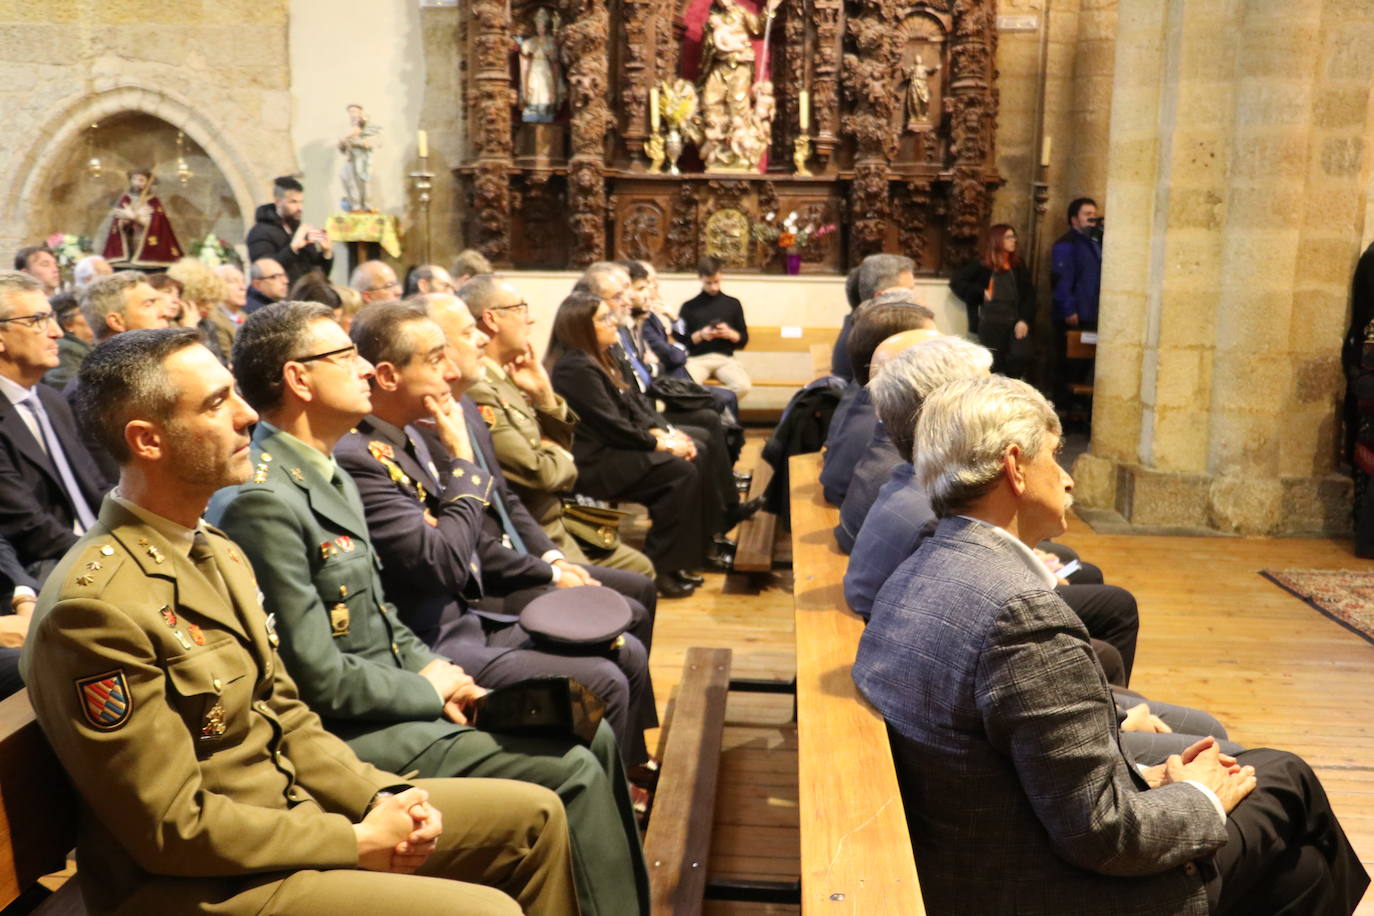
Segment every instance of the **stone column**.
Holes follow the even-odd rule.
[[[1349,279],[1363,231],[1371,66],[1374,62],[1374,10],[1333,0],[1120,0],[1106,201],[1108,219],[1091,451],[1075,467],[1081,505],[1114,509],[1135,525],[1216,529],[1249,535],[1345,530],[1350,486],[1335,472],[1342,384],[1339,361]]]

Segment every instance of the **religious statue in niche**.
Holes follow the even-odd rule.
[[[338,148],[345,158],[340,174],[344,189],[344,197],[340,205],[344,211],[366,211],[374,209],[368,201],[368,185],[370,181],[373,151],[380,145],[380,127],[370,124],[361,105],[351,104],[346,107],[351,129],[338,141]]]
[[[932,94],[929,78],[940,70],[940,66],[925,66],[922,54],[918,52],[913,63],[908,67],[905,74],[908,81],[908,89],[906,94],[907,112],[906,131],[917,132],[930,129],[932,125],[930,118],[930,106]]]
[[[129,186],[116,203],[112,213],[112,219],[102,256],[114,266],[139,268],[170,265],[181,258],[183,254],[161,202],[153,193],[155,177],[151,170],[139,169],[128,173]]]
[[[734,0],[716,0],[704,26],[700,73],[701,119],[692,133],[707,170],[739,171],[755,169],[770,142],[775,105],[771,83],[755,54],[753,39],[761,36],[766,51],[771,24],[781,0],[767,0],[764,16],[747,11]]]
[[[566,89],[561,74],[557,44],[554,35],[559,23],[557,13],[551,14],[547,8],[539,7],[533,15],[535,34],[517,40],[520,58],[520,104],[522,121],[529,123],[552,123],[555,119],[558,108],[566,96]]]

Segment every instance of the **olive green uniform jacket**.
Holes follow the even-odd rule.
[[[483,379],[467,391],[488,426],[506,480],[530,513],[572,563],[591,563],[655,577],[653,563],[642,553],[618,541],[612,549],[590,551],[573,537],[564,523],[562,496],[575,490],[578,473],[570,450],[578,418],[560,395],[552,409],[538,408],[493,360],[484,360]],[[543,441],[546,437],[555,445],[551,446]]]
[[[377,790],[399,779],[363,762],[299,700],[295,684],[279,662],[251,569],[240,552],[217,530],[209,536],[232,606],[177,546],[107,496],[96,524],[57,566],[41,596],[22,665],[37,718],[82,798],[79,880],[93,912],[195,912],[195,902],[222,892],[232,879],[250,873],[315,868],[356,868],[357,856],[353,827]],[[203,881],[159,882],[157,875],[201,877]]]

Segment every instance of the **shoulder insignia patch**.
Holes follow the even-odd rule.
[[[132,703],[123,669],[118,669],[75,681],[80,706],[88,724],[101,731],[113,731],[127,723],[132,709]]]
[[[496,413],[490,405],[483,404],[478,406],[479,413],[486,424],[490,427],[494,426],[497,421]]]

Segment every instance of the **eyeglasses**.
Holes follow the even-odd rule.
[[[346,361],[355,364],[360,360],[356,345],[350,345],[345,347],[322,353],[293,359],[294,362],[304,363],[321,360],[332,361],[334,357],[346,356]]]
[[[503,306],[492,307],[488,310],[496,311],[511,310],[527,315],[529,310],[528,302],[522,301],[516,304]]]
[[[619,322],[615,314],[609,312],[594,319],[595,323],[607,327],[611,327],[616,326]]]
[[[397,280],[394,279],[380,286],[373,287],[367,290],[369,292],[374,292],[393,289],[400,289],[401,285]]]
[[[285,272],[282,272],[261,276],[258,281],[272,281],[284,279],[288,276]]]
[[[49,323],[57,323],[57,318],[54,312],[50,311],[23,316],[18,316],[0,319],[0,323],[18,323],[28,328],[36,330],[42,329]]]

